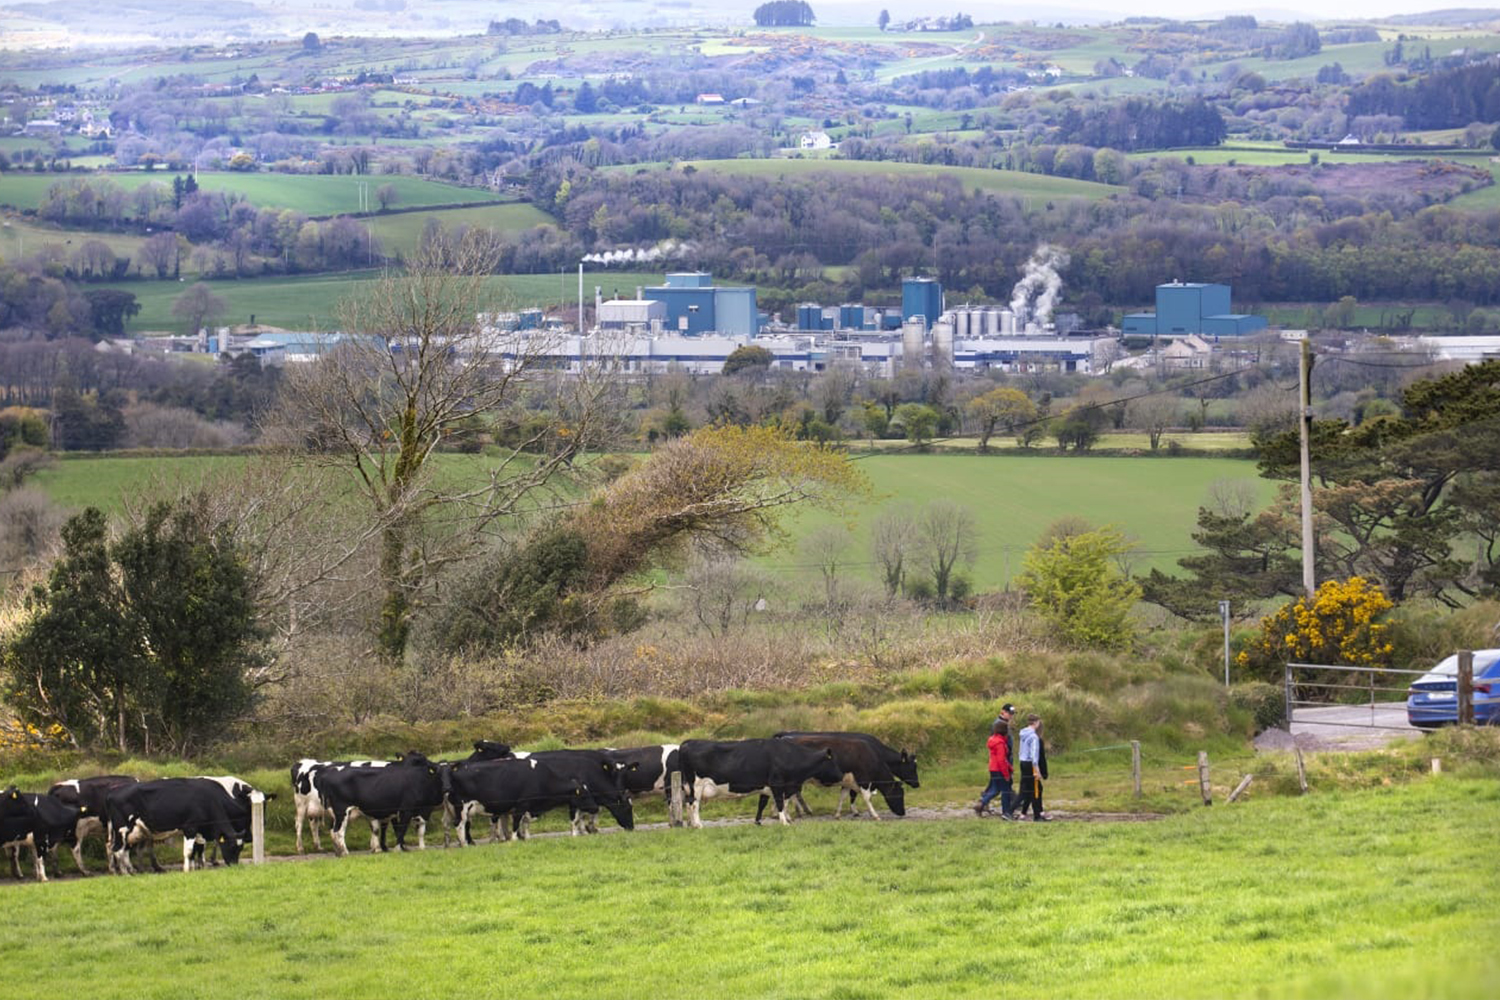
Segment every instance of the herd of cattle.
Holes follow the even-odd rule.
[[[700,803],[706,798],[760,794],[756,824],[772,800],[780,823],[788,823],[787,805],[807,811],[799,793],[806,783],[840,788],[838,815],[842,815],[846,790],[852,812],[860,794],[872,818],[879,818],[871,799],[877,790],[895,815],[905,816],[903,784],[918,787],[917,756],[891,748],[868,733],[786,732],[771,738],[734,741],[697,740],[627,749],[515,751],[505,744],[481,740],[466,760],[436,762],[415,751],[391,761],[299,761],[291,770],[298,854],[303,850],[303,827],[310,827],[316,849],[322,850],[321,826],[327,822],[336,855],[346,855],[349,820],[363,816],[371,827],[371,850],[388,850],[387,831],[394,832],[396,850],[404,850],[407,831],[415,823],[419,848],[425,848],[426,827],[433,814],[441,811],[445,847],[452,829],[460,845],[473,844],[472,822],[482,815],[490,821],[490,841],[527,838],[530,821],[548,810],[567,808],[573,835],[597,832],[598,811],[605,810],[626,830],[634,828],[632,800],[655,792],[670,797],[672,772],[680,772],[687,825],[701,828]],[[172,837],[182,837],[184,871],[203,864],[206,849],[234,865],[251,836],[253,799],[262,793],[235,777],[169,778],[145,781],[117,774],[58,782],[45,795],[23,793],[13,786],[0,793],[0,845],[9,851],[13,876],[20,878],[19,849],[32,850],[36,879],[46,881],[44,860],[60,845],[69,845],[80,873],[86,874],[82,844],[91,835],[105,838],[109,872],[133,875],[132,849],[143,849],[159,871],[152,845]]]

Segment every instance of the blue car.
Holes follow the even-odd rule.
[[[1408,692],[1407,707],[1408,722],[1415,727],[1429,729],[1456,723],[1458,710],[1457,693],[1458,658],[1456,654],[1445,658],[1431,671],[1412,684]],[[1476,724],[1500,725],[1500,649],[1473,651],[1473,689],[1474,719]]]

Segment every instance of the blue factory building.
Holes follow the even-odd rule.
[[[1269,325],[1263,316],[1232,313],[1231,308],[1231,290],[1227,284],[1173,282],[1156,286],[1156,313],[1127,313],[1122,322],[1122,332],[1127,335],[1165,336],[1169,337],[1196,334],[1215,336],[1238,336],[1264,329]]]
[[[931,329],[943,311],[943,297],[941,284],[934,279],[910,277],[903,279],[902,290],[902,317],[908,319],[918,316],[924,317],[927,329]]]
[[[663,302],[666,308],[666,332],[692,336],[715,333],[737,336],[754,337],[760,330],[760,320],[754,287],[714,287],[711,275],[701,272],[667,273],[664,285],[645,288],[641,298]]]

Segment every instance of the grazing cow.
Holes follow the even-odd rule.
[[[372,851],[376,849],[373,832],[377,824],[382,824],[379,849],[385,851],[383,824],[389,820],[396,830],[397,850],[406,851],[404,839],[409,825],[415,820],[418,824],[418,849],[425,849],[425,828],[431,813],[442,805],[444,797],[439,767],[419,752],[405,754],[400,761],[382,768],[352,767],[325,769],[314,774],[313,783],[331,819],[330,827],[336,855],[343,856],[348,853],[346,841],[347,824],[354,815],[366,816],[372,823]]]
[[[755,821],[759,826],[768,797],[774,799],[778,819],[784,826],[790,823],[785,810],[785,802],[809,779],[827,785],[840,784],[843,775],[829,751],[811,749],[786,740],[770,739],[727,741],[687,740],[679,746],[679,759],[691,827],[701,828],[700,800],[721,795],[740,796],[757,793],[762,797]]]
[[[10,855],[12,874],[20,879],[19,856],[22,847],[30,847],[33,857],[35,878],[40,882],[47,881],[44,859],[59,843],[72,843],[75,839],[80,811],[79,807],[67,805],[49,796],[19,792],[15,785],[0,793],[0,842]]]
[[[623,749],[607,748],[603,751],[611,761],[618,765],[621,782],[627,794],[633,797],[652,792],[659,792],[666,796],[670,794],[669,777],[671,772],[678,769],[677,744],[666,744]]]
[[[510,841],[513,830],[519,839],[528,838],[530,820],[550,809],[567,806],[573,814],[597,813],[599,806],[589,785],[563,773],[535,755],[524,759],[508,758],[458,762],[443,771],[445,793],[458,818],[457,834],[460,846],[474,843],[470,827],[474,814],[483,812],[491,821],[490,841]]]
[[[249,841],[249,795],[253,788],[235,778],[170,778],[116,787],[106,795],[106,806],[117,873],[135,874],[129,855],[130,845],[181,835],[183,839],[183,871],[190,871],[196,861],[201,864],[203,840],[212,842],[221,847],[225,864],[236,865],[244,845]]]
[[[90,875],[83,858],[83,844],[86,838],[97,835],[107,841],[105,799],[111,789],[138,782],[136,778],[123,775],[105,775],[57,782],[50,788],[48,794],[65,804],[79,809],[80,813],[72,845],[72,852],[80,874]],[[106,865],[109,872],[114,872],[114,854],[106,849]]]
[[[305,822],[311,830],[316,850],[322,851],[320,833],[323,820],[329,815],[313,780],[316,773],[325,769],[355,767],[376,768],[385,767],[390,762],[374,760],[336,761],[320,761],[304,758],[291,767],[291,782],[293,790],[295,812],[296,844],[296,853],[303,853],[303,827]],[[372,843],[376,834],[372,823]]]
[[[629,769],[616,763],[606,751],[565,749],[515,754],[520,757],[545,761],[557,774],[574,780],[589,789],[597,805],[593,810],[569,808],[573,834],[597,832],[598,805],[606,808],[624,830],[634,829],[633,808],[622,779],[622,774]]]
[[[844,790],[848,791],[851,813],[856,816],[855,795],[863,794],[865,806],[872,818],[880,819],[872,803],[873,792],[879,791],[895,815],[905,816],[904,794],[901,782],[875,746],[879,741],[861,734],[845,733],[778,733],[776,737],[808,747],[831,752],[842,774],[841,789],[835,818],[841,817],[844,804]],[[810,814],[799,792],[793,799],[800,811]],[[902,752],[900,758],[911,761],[907,773],[915,778],[915,760]]]

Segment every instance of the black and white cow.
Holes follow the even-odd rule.
[[[566,807],[574,814],[597,813],[599,806],[588,783],[564,774],[538,756],[457,762],[443,771],[445,792],[458,820],[457,829],[459,845],[473,844],[471,825],[474,816],[481,813],[489,817],[491,824],[490,841],[509,841],[513,831],[520,840],[528,838],[530,821],[550,809]]]
[[[446,761],[439,763],[440,770],[455,766],[461,763],[509,759],[514,757],[511,748],[508,744],[490,740],[480,740],[473,743],[474,751],[462,761]],[[463,818],[453,798],[445,792],[442,815],[443,825],[443,845],[445,849],[449,846],[451,836],[457,827],[463,822]],[[463,834],[459,835],[459,845],[464,846]],[[472,844],[472,838],[467,842]]]
[[[442,806],[444,798],[439,766],[420,753],[412,752],[403,756],[401,760],[384,767],[349,767],[325,769],[314,774],[313,783],[331,820],[330,827],[336,855],[347,855],[346,833],[349,819],[361,814],[372,822],[372,851],[376,849],[374,831],[380,823],[379,850],[386,851],[383,824],[388,821],[395,827],[397,851],[405,851],[405,832],[414,820],[418,825],[418,849],[425,849],[425,829],[432,812]]]
[[[670,795],[669,782],[671,772],[678,769],[677,754],[679,744],[665,744],[622,749],[606,748],[603,752],[618,766],[621,784],[628,795],[635,797],[653,792],[659,792],[666,796]]]
[[[861,794],[871,818],[879,819],[872,800],[874,791],[880,791],[894,815],[905,816],[904,793],[901,780],[892,769],[879,748],[885,745],[865,734],[845,733],[786,732],[775,737],[815,749],[829,750],[843,773],[836,818],[842,815],[844,800],[843,789],[848,791],[851,813],[857,816],[855,794]],[[916,775],[915,758],[901,752],[890,751],[904,763],[903,771],[915,781]],[[799,793],[793,798],[800,812],[811,813]]]
[[[14,785],[0,793],[0,844],[9,852],[12,875],[20,879],[19,856],[22,846],[32,850],[35,877],[40,882],[47,881],[44,859],[60,843],[72,844],[75,838],[80,811],[79,807],[67,805],[49,796],[20,792]]]
[[[597,806],[592,810],[569,809],[573,834],[597,832],[598,807],[606,808],[624,830],[634,830],[633,806],[621,776],[630,768],[618,764],[607,751],[565,749],[559,750],[515,753],[516,758],[544,760],[557,774],[574,780],[588,787]]]
[[[57,782],[49,790],[48,794],[65,804],[79,809],[79,817],[72,845],[72,852],[80,874],[89,875],[83,856],[83,844],[86,838],[96,836],[107,841],[105,800],[109,790],[122,786],[136,783],[138,779],[124,775],[105,775]],[[114,854],[106,849],[107,871],[114,872]]]
[[[179,835],[183,838],[183,871],[190,871],[196,861],[201,864],[203,842],[211,842],[221,848],[225,864],[236,864],[243,848],[250,838],[249,796],[255,789],[236,778],[166,778],[119,786],[107,793],[106,805],[116,872],[123,874],[135,874],[128,850],[134,844],[162,840]]]
[[[378,768],[387,766],[391,762],[379,760],[323,761],[305,758],[292,765],[291,774],[295,812],[296,842],[296,853],[303,853],[303,828],[305,823],[311,830],[316,850],[322,851],[320,834],[322,823],[329,815],[313,780],[314,775],[322,770],[353,767]],[[372,826],[372,845],[376,835],[376,829]]]
[[[751,739],[740,741],[689,740],[680,745],[678,756],[691,827],[701,828],[700,805],[702,799],[723,795],[740,796],[759,793],[761,798],[755,821],[759,825],[768,799],[774,799],[778,820],[785,825],[790,823],[785,810],[786,801],[809,780],[828,785],[840,784],[843,775],[829,751],[811,749],[786,740],[770,739]]]

